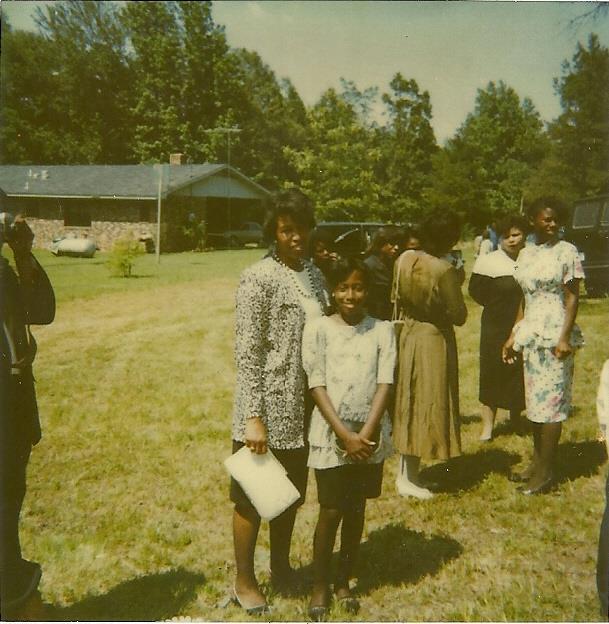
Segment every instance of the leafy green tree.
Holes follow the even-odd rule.
[[[125,36],[118,19],[118,11],[112,2],[57,2],[36,10],[35,18],[39,33],[12,31],[5,21],[3,25],[2,81],[2,161],[16,163],[111,163],[128,162],[130,137],[129,101],[132,79],[125,52]]]
[[[571,191],[567,198],[572,199],[578,196],[594,195],[609,189],[609,49],[601,45],[597,35],[591,34],[586,48],[579,42],[571,62],[565,61],[562,68],[562,77],[554,79],[555,90],[560,97],[563,113],[551,124],[550,133],[555,147],[552,156],[562,164],[556,173],[560,176],[566,176]],[[544,172],[548,170],[547,162]]]
[[[128,2],[123,9],[123,22],[127,29],[132,51],[131,63],[135,73],[134,88],[134,104],[132,112],[132,121],[134,128],[133,153],[139,162],[167,162],[171,152],[182,151],[184,142],[181,108],[182,87],[184,83],[184,61],[178,8],[176,2]]]
[[[239,136],[239,144],[234,153],[235,157],[234,162],[244,171],[269,188],[278,188],[285,182],[298,183],[298,174],[284,154],[284,147],[298,149],[304,145],[306,114],[304,106],[292,84],[288,80],[278,81],[273,71],[265,64],[257,53],[243,49],[233,52],[237,61],[241,86],[236,88],[233,98],[233,110],[242,132]]]
[[[433,166],[432,159],[438,148],[431,123],[432,111],[429,93],[425,90],[421,93],[415,79],[408,80],[397,72],[390,83],[391,93],[383,93],[382,100],[387,107],[389,122],[383,130],[383,171],[386,182],[386,190],[396,206],[401,206],[401,212],[412,213],[421,202],[424,190],[428,185]]]
[[[207,131],[225,123],[233,109],[240,106],[242,99],[237,92],[242,89],[242,80],[238,73],[238,65],[229,48],[223,27],[214,23],[211,2],[178,2],[176,16],[179,31],[180,49],[183,64],[180,69],[183,73],[179,110],[182,143],[179,147],[193,163],[217,158],[215,138]],[[222,161],[226,160],[226,148],[223,152]]]
[[[366,220],[380,218],[392,208],[381,203],[381,187],[376,178],[375,168],[380,158],[380,151],[374,144],[373,135],[367,126],[367,122],[359,117],[353,99],[357,94],[352,85],[343,82],[348,96],[337,93],[335,89],[328,89],[308,114],[308,141],[303,150],[286,148],[285,152],[301,177],[301,186],[315,202],[318,215],[324,219],[347,220]],[[362,98],[368,97],[363,93]]]
[[[48,42],[55,64],[52,74],[53,83],[50,91],[39,95],[52,98],[49,105],[62,110],[61,119],[52,118],[56,125],[48,130],[58,137],[59,148],[52,162],[77,163],[119,163],[129,161],[131,129],[129,113],[131,102],[132,74],[127,59],[125,33],[120,21],[118,10],[114,4],[100,1],[84,2],[71,0],[64,2],[56,2],[44,8],[36,8],[35,20],[41,33]]]
[[[548,150],[548,144],[540,117],[529,98],[521,100],[513,89],[501,81],[497,84],[490,82],[485,89],[478,90],[475,109],[466,119],[453,138],[449,140],[444,150],[435,158],[433,184],[428,193],[428,201],[433,205],[443,205],[457,210],[470,223],[481,224],[493,214],[500,212],[514,212],[519,209],[525,184],[533,169],[539,165]]]
[[[38,33],[19,31],[13,31],[8,22],[3,18],[2,29],[2,42],[0,94],[0,162],[14,164],[55,163],[61,148],[61,137],[54,131],[62,122],[62,111],[56,97],[56,82],[54,74],[58,66],[53,54],[53,45]]]

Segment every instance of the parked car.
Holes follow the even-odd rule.
[[[218,234],[208,233],[208,240],[232,247],[240,247],[249,244],[255,244],[261,247],[264,243],[263,238],[263,228],[258,222],[244,222],[236,229],[227,230]]]
[[[585,281],[586,291],[589,296],[602,296],[609,293],[609,194],[590,198],[580,199],[575,202],[566,225],[564,238],[576,246],[580,254],[585,274]]]
[[[321,230],[328,231],[335,243],[337,251],[341,255],[363,254],[369,245],[376,231],[385,225],[384,223],[370,222],[322,222],[317,224],[316,229]]]
[[[87,238],[73,238],[62,237],[58,238],[54,238],[50,246],[50,252],[57,256],[66,256],[92,258],[95,253],[97,248],[94,240]]]

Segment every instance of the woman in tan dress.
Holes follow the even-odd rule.
[[[460,228],[458,216],[447,211],[429,215],[423,224],[422,233],[424,251],[406,252],[395,263],[393,291],[400,317],[404,322],[400,337],[393,434],[394,444],[401,456],[396,485],[400,495],[428,499],[433,494],[418,481],[420,460],[444,460],[460,454],[458,364],[454,325],[464,325],[467,315],[457,271],[449,262],[441,258],[450,251],[459,238]]]

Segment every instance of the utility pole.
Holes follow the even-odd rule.
[[[230,185],[231,179],[230,180],[231,172],[230,168],[231,148],[231,135],[240,133],[243,130],[239,128],[219,127],[206,130],[204,131],[208,134],[225,134],[227,138],[227,150],[228,180],[227,187],[228,185],[227,200],[228,224],[228,229],[231,230],[231,189]]]
[[[157,203],[157,226],[156,230],[157,234],[156,239],[156,260],[157,264],[160,264],[161,231],[161,215],[162,195],[162,191],[164,168],[165,170],[163,163],[158,165],[159,176],[158,180]]]

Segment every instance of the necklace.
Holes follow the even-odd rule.
[[[276,253],[272,253],[272,258],[285,269],[299,295],[306,298],[315,298],[313,282],[309,266],[305,263],[301,262],[304,272],[306,280],[309,286],[308,291],[304,286],[302,282],[296,274],[300,272],[293,269],[283,262]]]

